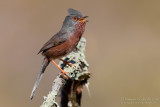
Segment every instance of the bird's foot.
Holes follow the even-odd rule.
[[[66,72],[62,70],[61,69],[61,73],[59,75],[65,74],[67,77],[72,78],[68,75],[69,73],[70,72]]]
[[[70,78],[72,78],[67,74],[68,72],[63,73],[62,71],[60,74],[59,72],[59,75],[68,80]]]

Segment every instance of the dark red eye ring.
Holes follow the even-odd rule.
[[[77,19],[77,17],[73,17],[73,20],[76,21]]]

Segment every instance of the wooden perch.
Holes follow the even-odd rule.
[[[65,71],[69,73],[70,79],[65,79],[68,77],[64,75],[58,75],[54,81],[53,83],[52,90],[53,91],[50,91],[47,97],[44,97],[44,101],[41,107],[59,107],[58,103],[56,102],[56,98],[58,93],[61,92],[61,100],[60,107],[80,107],[81,103],[81,99],[83,86],[84,84],[88,83],[88,79],[90,78],[90,72],[88,72],[88,68],[89,66],[86,60],[85,59],[84,51],[85,51],[86,42],[85,38],[82,37],[78,45],[77,44],[77,48],[76,52],[72,52],[66,56],[62,58],[62,59],[75,65],[76,66],[74,66],[70,64],[65,63],[64,61],[60,61],[59,66]]]

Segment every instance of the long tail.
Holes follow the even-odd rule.
[[[33,88],[30,98],[30,100],[32,100],[35,94],[37,88],[42,77],[44,72],[50,61],[46,58],[44,58],[41,69],[40,73],[39,73],[36,81]]]

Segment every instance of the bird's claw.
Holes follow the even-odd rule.
[[[71,78],[68,74],[70,73],[68,72],[64,72],[66,71],[59,73],[59,75],[60,75],[64,78],[66,79]],[[66,75],[63,75],[64,74]]]

